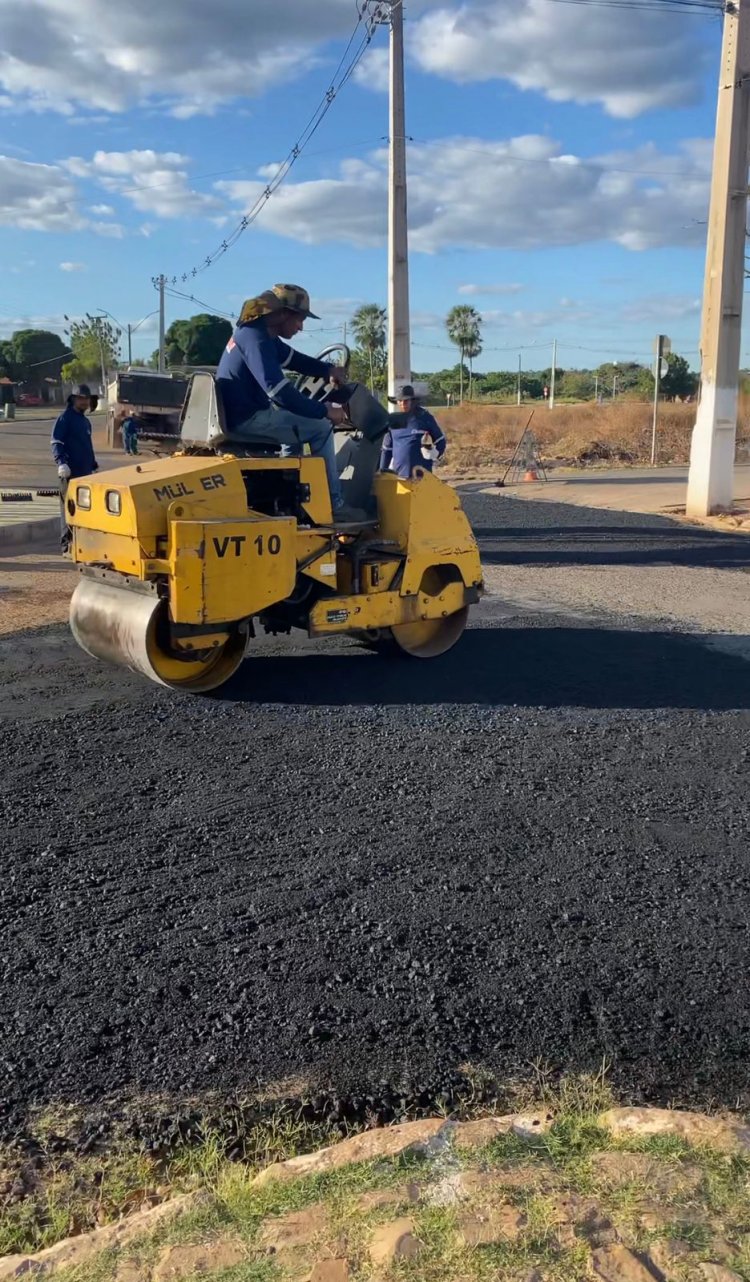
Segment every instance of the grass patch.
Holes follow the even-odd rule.
[[[692,1251],[704,1253],[708,1250],[713,1235],[707,1225],[691,1221],[687,1222],[676,1220],[665,1226],[663,1236],[684,1242]]]
[[[67,1236],[93,1229],[137,1208],[151,1196],[155,1201],[160,1178],[156,1163],[144,1152],[122,1147],[110,1152],[105,1156],[48,1156],[42,1177],[27,1163],[13,1155],[6,1159],[6,1195],[0,1198],[0,1255],[44,1248]],[[19,1196],[20,1189],[25,1190],[25,1196]]]

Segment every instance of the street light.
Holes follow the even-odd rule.
[[[132,334],[148,319],[152,316],[157,314],[158,308],[144,316],[135,326],[129,323],[124,327],[110,312],[100,307],[98,311],[109,317],[116,323],[121,331],[127,328],[128,342],[128,365],[132,365]]]
[[[613,362],[613,382],[612,397],[613,403],[616,398],[617,388],[617,380],[618,362]]]

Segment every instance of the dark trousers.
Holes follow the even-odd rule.
[[[67,517],[66,504],[69,482],[60,478],[60,532],[61,548],[62,552],[68,552],[72,540],[72,532],[68,524]]]

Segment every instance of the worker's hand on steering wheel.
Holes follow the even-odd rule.
[[[348,379],[347,371],[344,367],[330,366],[330,381],[336,385],[343,385],[347,383]]]
[[[340,406],[331,404],[327,406],[326,410],[327,416],[331,423],[335,426],[340,426],[346,422],[346,412],[344,408]]]

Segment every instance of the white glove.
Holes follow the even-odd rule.
[[[68,480],[71,475],[71,470],[69,465],[63,463],[58,466],[58,475],[61,480]]]

